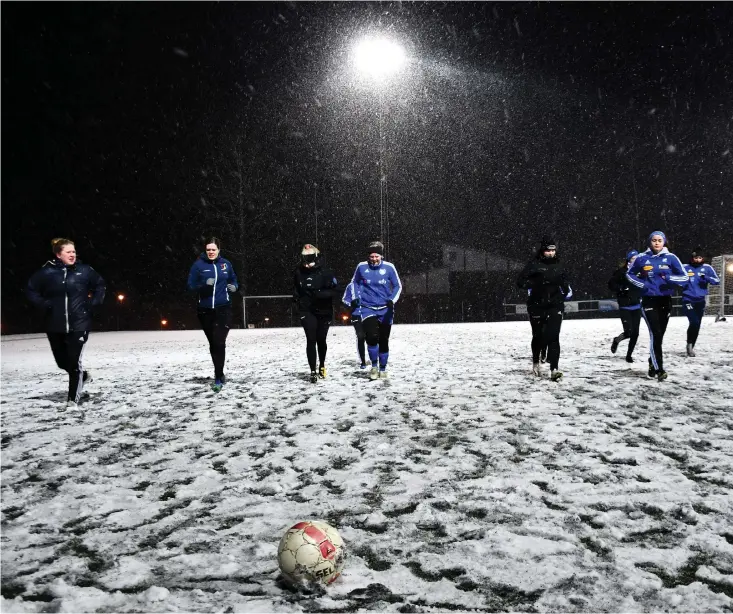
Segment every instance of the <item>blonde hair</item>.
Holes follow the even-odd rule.
[[[64,246],[69,244],[74,245],[74,242],[68,239],[64,238],[55,238],[51,240],[51,245],[53,253],[57,255],[61,252]]]

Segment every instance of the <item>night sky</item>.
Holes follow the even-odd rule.
[[[606,283],[618,259],[654,229],[663,229],[683,263],[698,244],[710,255],[733,252],[733,5],[726,3],[307,3],[25,3],[2,4],[2,332],[38,331],[40,322],[30,316],[23,293],[28,278],[50,255],[50,239],[58,235],[74,239],[80,258],[104,275],[109,294],[105,323],[117,307],[111,294],[126,293],[129,327],[150,328],[166,313],[185,326],[195,321],[195,299],[185,291],[186,276],[205,236],[215,234],[223,240],[222,254],[232,260],[247,294],[288,294],[301,243],[316,242],[315,209],[318,213],[318,244],[343,281],[349,278],[368,241],[379,237],[378,95],[355,78],[349,51],[362,35],[384,33],[403,44],[412,60],[408,68],[383,94],[389,197],[389,253],[403,276],[436,264],[445,241],[525,261],[544,234],[552,234],[571,273],[577,297],[607,296]],[[514,280],[509,276],[500,292],[512,292]]]

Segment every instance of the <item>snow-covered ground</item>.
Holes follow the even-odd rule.
[[[609,352],[610,339],[622,329],[617,319],[565,321],[561,335],[563,380],[558,384],[530,377],[528,322],[394,326],[391,347],[392,380],[371,382],[356,367],[355,336],[349,327],[331,329],[327,381],[308,384],[304,337],[300,329],[232,331],[228,345],[228,384],[218,396],[208,389],[212,370],[202,331],[92,334],[84,359],[95,378],[81,413],[58,412],[65,399],[66,376],[55,368],[45,337],[2,339],[2,612],[292,612],[373,610],[411,612],[458,610],[498,611],[733,612],[733,324],[705,319],[694,359],[684,357],[686,319],[673,318],[665,340],[668,381],[660,383],[645,378],[648,337],[644,329],[633,366],[624,362],[625,341],[616,356]],[[323,518],[338,528],[346,542],[348,559],[343,576],[321,595],[294,595],[279,580],[275,549],[283,532],[297,520]]]

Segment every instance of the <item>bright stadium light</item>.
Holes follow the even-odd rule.
[[[382,79],[393,75],[400,71],[406,61],[405,51],[399,44],[384,38],[368,38],[359,42],[354,49],[354,63],[359,71],[377,79]]]

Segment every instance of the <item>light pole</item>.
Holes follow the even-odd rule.
[[[118,332],[120,329],[120,313],[122,306],[123,303],[125,299],[126,298],[124,294],[121,293],[117,295],[118,304],[117,317],[117,326]]]
[[[370,37],[360,41],[354,48],[354,63],[358,71],[365,76],[376,86],[379,107],[378,112],[379,146],[378,154],[380,223],[380,238],[385,247],[385,259],[388,255],[389,249],[389,212],[388,171],[386,157],[386,137],[384,128],[385,108],[385,99],[384,90],[391,77],[395,76],[403,67],[406,62],[406,55],[402,46],[386,38],[380,37]]]

